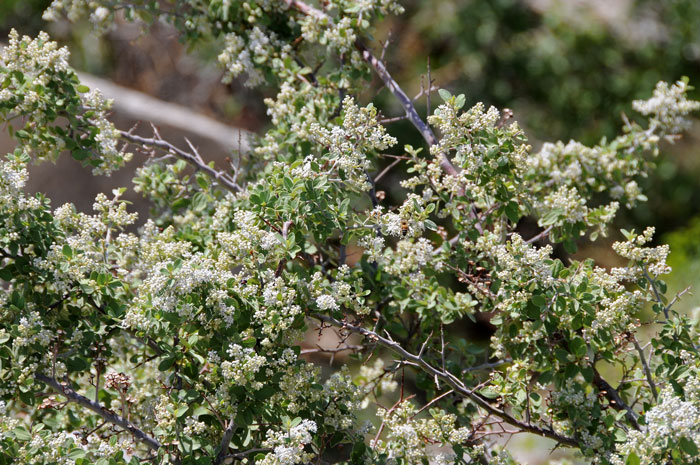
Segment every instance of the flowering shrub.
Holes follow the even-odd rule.
[[[687,99],[688,82],[659,83],[650,99],[632,104],[647,121],[626,119],[621,136],[590,148],[577,142],[546,144],[535,154],[517,123],[509,123],[509,112],[477,105],[465,110],[466,97],[440,90],[441,103],[425,122],[380,60],[365,46],[374,18],[402,11],[394,0],[324,1],[319,8],[300,1],[188,1],[119,3],[111,0],[55,0],[45,17],[89,18],[100,31],[108,28],[116,13],[137,21],[169,20],[190,44],[221,39],[224,80],[243,76],[247,85],[271,84],[279,93],[266,101],[273,126],[260,138],[248,162],[220,170],[191,147],[182,149],[155,135],[150,138],[119,130],[106,119],[109,103],[83,85],[67,63],[68,53],[42,34],[34,39],[13,33],[0,58],[0,115],[18,146],[0,162],[0,463],[75,464],[371,463],[376,464],[515,463],[494,438],[525,432],[547,437],[598,464],[700,463],[700,362],[696,327],[665,296],[667,246],[650,247],[654,229],[629,233],[612,247],[629,265],[607,271],[593,262],[555,259],[552,243],[574,252],[578,238],[603,236],[619,208],[645,200],[637,181],[648,172],[661,141],[677,138],[700,103]],[[79,213],[71,204],[53,208],[47,198],[24,194],[28,162],[54,158],[64,150],[106,175],[130,158],[123,145],[165,154],[145,159],[133,182],[155,209],[137,234],[121,189],[95,199],[94,214]],[[357,97],[374,73],[382,80],[426,145],[397,147],[397,136],[381,124],[379,109]],[[334,331],[342,337],[338,347],[317,350],[353,352],[362,365],[355,375],[346,365],[328,376],[301,356],[300,342],[307,331]],[[384,156],[406,165],[405,201],[388,206],[370,174]],[[464,338],[452,323],[487,313],[495,329],[488,348]],[[541,231],[525,238],[519,223],[526,217],[535,219]],[[361,246],[364,256],[350,266],[347,246]],[[378,403],[376,421],[360,421]]]

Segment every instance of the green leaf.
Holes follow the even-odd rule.
[[[438,230],[437,229],[437,224],[432,221],[428,219],[424,220],[424,226],[428,229],[434,231]]]
[[[446,102],[451,99],[452,95],[448,90],[444,89],[439,89],[438,92],[439,96],[441,97],[444,102]]]
[[[625,462],[625,465],[640,465],[640,459],[635,452],[631,452],[628,456]]]
[[[207,205],[207,195],[201,192],[198,192],[193,195],[192,200],[192,208],[197,211],[201,211],[205,209]]]
[[[75,159],[79,161],[83,161],[92,156],[92,152],[88,150],[82,149],[79,149],[72,151],[71,156]]]
[[[694,457],[698,455],[699,451],[697,446],[695,442],[685,437],[681,437],[679,443],[681,449],[687,454]]]
[[[505,209],[505,213],[508,218],[514,223],[517,223],[520,217],[519,212],[519,207],[517,203],[515,202],[510,202],[506,205]]]
[[[165,371],[172,367],[175,361],[175,357],[174,356],[170,356],[161,361],[158,367],[159,372],[160,371]]]
[[[88,86],[84,85],[81,84],[76,87],[76,90],[80,93],[86,93],[90,91],[90,89]]]
[[[75,358],[70,358],[65,361],[66,366],[69,372],[79,372],[84,371],[90,366],[88,362],[84,358],[80,357],[73,357]]]
[[[582,338],[577,337],[572,339],[570,343],[570,348],[572,353],[578,357],[582,357],[586,354],[587,348],[585,342]]]
[[[543,227],[548,226],[555,224],[559,220],[560,216],[564,213],[562,209],[552,209],[539,218],[538,224]]]
[[[564,249],[569,253],[572,254],[576,253],[577,249],[577,245],[575,240],[571,239],[569,239],[563,242]]]
[[[71,247],[67,244],[65,244],[62,249],[62,253],[65,257],[69,259],[72,258],[73,254]]]
[[[30,441],[32,438],[32,436],[27,430],[24,426],[19,426],[15,428],[14,428],[12,432],[17,440],[24,441]]]
[[[199,185],[201,189],[206,190],[209,186],[209,179],[207,176],[200,172],[201,173],[197,173],[196,180],[197,184]]]
[[[479,393],[483,396],[488,399],[493,399],[498,398],[499,394],[495,389],[488,387],[490,388],[485,388],[480,390]]]
[[[6,281],[8,282],[12,279],[13,275],[9,268],[10,268],[9,265],[8,267],[2,268],[0,270],[0,280]]]
[[[531,302],[538,307],[543,308],[546,304],[546,300],[544,296],[537,294],[538,295],[533,295],[531,299]]]
[[[67,457],[72,460],[74,460],[85,457],[86,453],[86,451],[80,448],[77,448],[70,451]]]

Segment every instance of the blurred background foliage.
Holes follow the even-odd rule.
[[[433,85],[467,95],[467,105],[478,102],[513,109],[516,120],[525,128],[536,151],[543,141],[576,139],[593,145],[603,137],[612,138],[620,131],[623,113],[633,118],[631,100],[648,97],[658,80],[674,81],[685,75],[700,89],[700,0],[408,0],[405,14],[382,22],[371,46],[380,53],[386,45],[387,67],[409,95],[416,95],[427,82],[428,58]],[[5,37],[12,26],[24,34],[34,34],[42,29],[70,47],[74,66],[162,99],[178,103],[232,125],[260,133],[268,122],[260,94],[271,94],[272,88],[250,90],[235,82],[228,86],[220,83],[221,71],[215,64],[219,44],[208,44],[196,50],[186,50],[168,26],[156,25],[145,35],[134,25],[120,21],[103,39],[92,36],[89,24],[44,23],[40,15],[50,0],[0,0],[0,32]],[[618,216],[617,226],[640,231],[649,224],[657,227],[656,241],[671,244],[670,263],[675,270],[669,281],[669,294],[690,286],[700,290],[700,124],[695,124],[691,132],[675,145],[666,145],[653,174],[642,183],[649,201]],[[595,258],[601,265],[617,265],[609,243],[622,237],[615,229],[608,238],[593,244],[581,244],[579,255]],[[386,117],[400,115],[400,110],[376,79],[361,98],[366,101],[377,98]],[[394,190],[402,173],[395,171],[378,186],[390,197],[402,195]],[[685,295],[676,308],[691,311],[700,305],[700,296]],[[389,127],[393,134],[415,134],[404,121]],[[542,451],[541,457],[530,457],[530,463],[540,462],[549,452],[537,446],[531,452]],[[422,115],[427,111],[425,98],[417,101]],[[421,143],[408,137],[400,142]],[[440,99],[434,93],[433,108]],[[697,89],[691,97],[700,99]]]

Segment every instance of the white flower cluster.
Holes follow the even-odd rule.
[[[258,254],[258,260],[262,263],[266,260],[278,261],[281,255],[285,251],[281,248],[282,242],[276,233],[264,229],[260,227],[260,221],[255,213],[249,211],[237,210],[233,215],[233,222],[236,228],[235,232],[218,232],[217,239],[223,249],[234,257],[242,257],[261,251],[265,254]]]
[[[686,94],[689,89],[688,81],[681,80],[670,86],[665,82],[658,82],[651,98],[647,100],[637,100],[632,103],[634,109],[644,115],[651,116],[651,126],[658,125],[662,130],[669,134],[677,134],[689,128],[690,123],[686,116],[693,111],[700,109],[700,102],[688,100]]]
[[[53,0],[50,6],[43,12],[43,19],[47,21],[57,21],[64,13],[70,21],[74,22],[88,16],[90,21],[96,30],[104,32],[109,28],[113,21],[113,13],[108,7],[111,3],[97,0]]]
[[[282,277],[275,277],[273,270],[267,270],[263,276],[266,283],[263,293],[263,299],[264,305],[254,314],[254,318],[261,323],[266,334],[276,336],[289,329],[297,316],[303,313],[302,308],[296,303],[297,291],[292,285],[288,285]],[[290,330],[289,335],[293,334]]]
[[[361,237],[358,241],[358,245],[364,249],[364,253],[369,262],[379,262],[383,256],[386,245],[385,244],[385,240],[382,236],[376,235],[368,235]]]
[[[407,198],[399,208],[397,212],[388,212],[384,213],[381,206],[376,207],[369,215],[369,218],[373,220],[380,226],[382,233],[397,237],[414,237],[420,235],[425,229],[424,221],[432,210],[425,210],[432,205],[426,205],[426,201],[423,197],[413,193],[410,193]]]
[[[311,364],[307,363],[299,365],[295,365],[289,361],[277,363],[276,367],[282,374],[282,378],[279,384],[280,390],[272,398],[273,401],[284,404],[287,411],[291,413],[297,413],[311,403],[318,401],[322,396],[322,391],[312,388],[319,378],[320,372],[319,368]]]
[[[48,84],[53,73],[69,71],[68,59],[70,54],[66,46],[59,48],[57,43],[50,41],[48,34],[42,31],[35,40],[25,36],[21,38],[16,30],[12,29],[9,35],[9,43],[0,53],[0,65],[9,73],[15,71],[28,75],[35,84],[42,85]],[[0,93],[0,100],[3,100],[2,96],[7,94]]]
[[[370,169],[371,163],[367,156],[368,152],[383,150],[396,144],[396,139],[386,133],[386,129],[377,122],[377,109],[371,103],[366,107],[361,108],[356,105],[353,98],[349,96],[343,100],[344,119],[342,127],[336,126],[326,128],[317,123],[311,125],[312,140],[326,148],[332,167],[327,171],[334,172],[341,170],[345,173],[345,181],[352,187],[360,191],[368,191],[371,186],[367,178],[366,172]]]
[[[23,190],[28,178],[28,172],[26,166],[26,162],[22,162],[20,158],[8,155],[6,159],[0,160],[0,211],[4,212],[5,226],[8,230],[15,230],[10,221],[11,214],[27,208],[36,207],[40,206],[36,201],[28,202],[32,199],[26,199]]]
[[[69,452],[76,451],[93,452],[89,455],[98,456],[102,449],[109,453],[110,449],[107,441],[93,434],[93,441],[82,443],[80,434],[76,432],[51,432],[44,429],[36,432],[28,442],[22,443],[16,456],[16,461],[20,463],[74,465],[75,461]],[[25,428],[20,421],[7,418],[0,420],[0,441],[5,435],[12,437],[11,430],[16,427]],[[122,447],[122,441],[117,442]]]
[[[436,409],[430,410],[431,418],[425,419],[419,419],[415,418],[418,412],[410,401],[404,401],[395,408],[388,410],[379,409],[377,413],[384,425],[387,432],[385,440],[372,441],[370,445],[378,452],[387,454],[389,460],[410,465],[416,465],[423,464],[427,461],[439,460],[445,463],[448,457],[430,450],[429,445],[436,445],[447,446],[463,444],[471,438],[471,430],[467,427],[457,427],[455,415]],[[451,463],[456,462],[454,454],[451,454],[453,459]]]
[[[169,396],[161,393],[154,407],[154,414],[158,429],[166,434],[174,429],[176,421],[174,411],[175,413],[176,408]]]
[[[338,310],[339,306],[333,296],[327,294],[323,294],[316,298],[316,303],[320,310]]]
[[[293,465],[310,462],[314,455],[304,450],[304,446],[311,443],[313,436],[311,435],[317,431],[317,425],[313,420],[304,419],[294,426],[292,426],[286,431],[279,431],[267,430],[267,438],[263,443],[264,446],[272,449],[273,451],[265,456],[260,462],[261,465]]]
[[[329,0],[324,5],[324,10],[329,11],[335,10],[340,12],[340,16],[335,22],[328,16],[321,17],[314,15],[304,16],[297,21],[302,31],[302,36],[307,42],[327,45],[330,51],[335,51],[339,53],[348,54],[353,62],[358,62],[357,51],[353,49],[358,33],[368,28],[370,24],[368,19],[377,14],[386,15],[390,13],[399,14],[404,11],[402,6],[395,0],[362,0],[351,2],[347,2],[343,0]]]
[[[604,335],[607,334],[622,333],[626,330],[634,330],[638,324],[638,320],[633,317],[642,307],[646,301],[641,291],[637,290],[635,291],[625,291],[613,297],[605,297],[601,299],[600,304],[596,309],[595,318],[591,323],[590,328],[585,328],[583,332],[585,336],[597,333]]]
[[[115,190],[112,200],[102,193],[97,195],[93,208],[98,214],[90,215],[76,212],[73,204],[65,204],[55,210],[54,217],[63,230],[66,239],[54,243],[46,256],[34,258],[34,265],[43,270],[51,271],[54,275],[54,284],[59,290],[66,291],[75,284],[89,277],[92,271],[104,272],[115,266],[125,265],[119,258],[134,252],[137,244],[137,238],[131,233],[112,234],[134,223],[137,218],[137,213],[127,213],[125,202],[119,198],[121,191]],[[96,283],[91,280],[87,284],[94,287]]]
[[[552,401],[556,404],[563,405],[565,409],[570,406],[580,411],[591,411],[597,402],[598,393],[590,387],[579,383],[573,377],[566,380],[565,385],[552,392],[551,397]]]
[[[535,281],[546,287],[554,282],[549,261],[553,250],[550,245],[539,248],[525,242],[519,234],[514,233],[505,244],[501,244],[497,235],[493,234],[483,234],[476,243],[464,243],[467,247],[483,253],[494,259],[497,265],[496,277],[505,282],[509,282],[515,280],[523,282]]]
[[[93,113],[88,122],[98,130],[95,139],[98,145],[97,149],[101,163],[93,169],[93,174],[100,175],[109,175],[113,170],[118,168],[129,162],[133,157],[132,153],[124,152],[119,149],[118,145],[120,141],[120,132],[111,122],[107,120],[107,114],[112,105],[112,101],[104,99],[99,89],[92,89],[91,91],[80,95],[81,102],[84,109]]]
[[[662,390],[659,397],[659,403],[650,409],[644,416],[646,427],[641,430],[632,430],[628,432],[626,441],[617,447],[617,455],[610,457],[610,462],[614,465],[623,465],[630,462],[626,458],[631,454],[635,454],[639,460],[636,462],[644,465],[653,465],[666,461],[671,447],[689,462],[682,460],[678,463],[694,463],[694,459],[683,451],[688,450],[688,446],[682,447],[681,442],[686,441],[693,445],[697,451],[700,446],[700,398],[693,394],[693,384],[697,394],[697,388],[700,384],[696,373],[689,378],[690,388],[686,399],[679,397],[670,386]]]
[[[243,73],[247,74],[246,86],[254,87],[264,83],[264,75],[259,68],[262,64],[282,68],[284,61],[291,58],[291,45],[277,39],[275,34],[271,32],[265,32],[256,24],[248,34],[246,39],[234,33],[230,33],[225,36],[225,47],[218,57],[219,62],[226,71],[222,82],[229,83],[234,78]]]
[[[289,124],[293,133],[304,139],[309,139],[312,133],[311,128],[312,123],[319,123],[319,115],[332,113],[333,109],[328,104],[328,99],[323,97],[325,90],[316,88],[304,82],[300,83],[285,82],[280,85],[280,89],[275,99],[269,98],[265,99],[265,103],[268,108],[267,113],[271,118],[273,124],[278,125]],[[267,141],[267,145],[274,145],[272,141]],[[271,150],[272,146],[266,149]]]
[[[244,348],[237,344],[231,344],[227,351],[227,355],[233,360],[221,362],[221,372],[225,380],[232,380],[236,385],[245,385],[249,383],[253,389],[262,389],[263,383],[254,380],[256,373],[266,365],[267,361],[265,357],[259,355],[251,348]]]
[[[370,310],[365,304],[363,297],[357,292],[355,288],[360,289],[361,281],[351,275],[351,268],[345,264],[339,267],[335,273],[335,279],[330,282],[319,272],[314,273],[306,286],[309,292],[314,299],[318,308],[323,311],[334,310],[338,310],[342,305],[360,315],[368,314]]]
[[[45,348],[48,347],[53,336],[50,329],[45,328],[42,316],[38,311],[29,311],[21,318],[17,327],[17,335],[13,341],[13,348],[17,350],[24,347],[35,344]]]
[[[386,270],[390,273],[399,276],[418,271],[420,270],[433,260],[433,245],[431,241],[425,238],[420,238],[415,242],[404,240],[398,242],[395,251],[388,249],[386,259],[387,263]]]
[[[26,127],[32,130],[40,129],[45,132],[45,137],[32,137],[30,143],[24,138],[19,139],[20,144],[27,153],[33,153],[39,158],[54,158],[66,148],[64,137],[54,130],[57,100],[61,106],[70,104],[66,100],[75,96],[56,94],[51,85],[58,81],[64,81],[75,75],[68,65],[69,52],[66,47],[59,48],[56,42],[50,41],[46,32],[40,32],[35,40],[27,36],[22,37],[13,29],[9,36],[9,44],[0,53],[0,77],[8,77],[6,84],[0,92],[0,104],[10,104],[14,116],[23,115],[28,119]],[[100,162],[92,171],[96,174],[108,174],[116,168],[121,166],[131,158],[131,154],[120,151],[117,146],[119,133],[106,117],[111,103],[103,99],[99,91],[77,94],[83,112],[91,112],[87,119],[78,114],[79,125],[89,125],[96,133],[94,139],[97,144],[96,150],[99,154]],[[21,80],[14,78],[15,74],[22,76]]]
[[[340,372],[336,372],[328,379],[324,385],[324,396],[331,401],[328,405],[324,412],[324,423],[340,430],[347,430],[353,425],[355,420],[354,413],[361,409],[362,403],[365,396],[365,392],[363,388],[354,384],[347,366],[343,366]]]
[[[464,145],[468,137],[472,133],[477,132],[493,126],[499,119],[500,115],[497,109],[492,106],[486,112],[483,103],[479,102],[472,107],[468,111],[460,112],[459,106],[452,102],[445,102],[437,107],[432,115],[428,117],[428,122],[432,125],[437,127],[442,135],[439,147],[435,148],[438,153],[447,149]]]
[[[546,217],[547,214],[555,213],[558,218],[554,224],[569,223],[574,223],[584,221],[588,213],[588,208],[586,205],[586,199],[581,196],[575,187],[560,186],[559,188],[546,196],[540,201],[534,204],[540,218]]]
[[[633,108],[649,118],[648,128],[644,129],[635,124],[628,124],[627,133],[608,143],[588,147],[576,141],[551,143],[545,143],[539,152],[527,158],[527,185],[532,186],[528,190],[534,193],[531,203],[542,205],[555,197],[560,197],[560,203],[570,207],[571,219],[580,218],[591,225],[598,224],[604,233],[604,225],[612,221],[617,207],[616,202],[586,212],[586,200],[596,193],[607,192],[613,200],[624,198],[627,208],[646,199],[635,178],[646,175],[650,165],[642,156],[643,152],[650,151],[656,156],[660,140],[664,137],[670,139],[689,126],[687,114],[700,108],[700,102],[687,99],[688,84],[683,80],[671,86],[664,82],[658,83],[651,99],[634,101]],[[578,197],[572,195],[573,189],[578,190]]]
[[[637,266],[637,273],[627,278],[640,277],[646,271],[653,277],[657,277],[660,275],[670,273],[672,269],[666,263],[667,256],[671,252],[669,246],[665,244],[655,247],[645,247],[643,246],[651,241],[655,231],[655,227],[647,227],[643,234],[634,236],[624,242],[615,242],[612,247],[615,252],[622,257],[627,258]]]

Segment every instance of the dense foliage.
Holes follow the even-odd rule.
[[[689,125],[685,117],[700,106],[687,98],[688,80],[658,84],[649,99],[633,102],[643,124],[626,118],[620,135],[590,147],[575,141],[548,143],[535,153],[509,114],[480,104],[465,109],[466,97],[440,90],[440,103],[425,122],[379,58],[366,45],[376,18],[403,11],[393,0],[327,1],[315,6],[294,0],[134,2],[56,0],[44,16],[88,17],[100,31],[109,27],[117,13],[137,22],[169,20],[192,46],[223,38],[220,60],[227,80],[241,78],[251,87],[265,83],[278,89],[266,102],[272,125],[250,154],[237,154],[225,170],[205,161],[193,145],[182,149],[159,137],[117,129],[106,119],[109,106],[97,90],[85,88],[67,62],[68,53],[42,33],[36,39],[13,33],[0,58],[0,116],[18,145],[0,164],[0,399],[0,463],[140,464],[465,463],[513,463],[493,438],[528,432],[547,437],[599,464],[697,463],[700,459],[700,362],[695,325],[665,298],[668,246],[649,247],[654,229],[629,233],[612,247],[629,265],[607,271],[590,260],[578,262],[554,258],[552,243],[574,252],[578,238],[603,235],[620,207],[631,207],[645,198],[639,187],[663,141],[672,141]],[[156,207],[138,233],[120,190],[96,198],[92,216],[23,192],[29,160],[52,160],[65,150],[99,174],[109,174],[132,157],[124,143],[147,156],[133,183]],[[382,80],[424,142],[424,147],[403,146],[381,123],[378,108],[356,98],[374,73]],[[300,355],[304,332],[335,332],[339,346],[318,351],[352,351],[362,368],[353,372],[343,365],[328,376]],[[385,157],[408,166],[404,202],[390,206],[375,188],[374,166]],[[487,314],[495,330],[488,347],[461,336],[458,322]],[[540,232],[525,238],[518,226],[526,217],[536,221]],[[347,260],[350,246],[364,250],[358,263]],[[379,403],[374,421],[362,422],[373,402]],[[640,319],[647,305],[654,311],[651,320]]]

